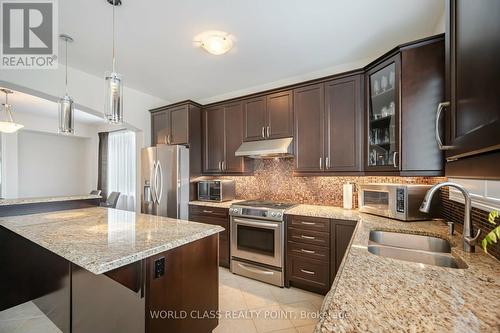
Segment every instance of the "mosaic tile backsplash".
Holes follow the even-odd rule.
[[[298,203],[339,206],[343,206],[343,185],[347,183],[357,184],[370,183],[397,183],[420,184],[434,184],[443,181],[445,178],[433,177],[363,177],[293,177],[294,159],[267,159],[263,160],[255,160],[254,171],[254,176],[221,177],[225,179],[234,179],[236,182],[236,193],[237,199],[259,199]],[[354,186],[353,201],[354,208],[357,208],[357,187]]]

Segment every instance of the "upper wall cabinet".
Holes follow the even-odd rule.
[[[400,46],[372,64],[367,67],[365,77],[366,101],[365,134],[365,173],[410,176],[437,176],[443,174],[443,155],[439,148],[434,134],[436,130],[436,110],[444,95],[444,36],[437,36]]]
[[[154,146],[158,144],[185,145],[190,148],[190,170],[191,176],[201,175],[201,108],[198,104],[188,101],[179,103],[150,110],[151,114],[151,145]]]
[[[295,137],[295,174],[355,174],[362,171],[362,144],[363,110],[362,84],[363,74],[353,74],[326,82],[294,89]]]
[[[447,32],[446,36],[447,52],[446,57],[447,77],[447,98],[442,111],[446,113],[447,137],[440,133],[445,146],[447,161],[500,149],[500,62],[498,57],[500,53],[500,1],[494,0],[469,1],[464,0],[447,0]]]
[[[191,113],[200,111],[199,105],[191,102],[185,102],[178,104],[159,108],[151,110],[151,129],[152,137],[151,139],[152,145],[160,144],[183,145],[190,145],[190,118],[195,117],[194,121],[200,121],[199,115],[195,116]]]
[[[239,174],[248,173],[251,167],[250,162],[242,157],[236,157],[235,153],[243,141],[243,116],[242,103],[239,101],[211,107],[202,110],[203,144],[203,174],[211,175],[218,174]]]
[[[293,137],[293,118],[292,95],[292,91],[283,91],[242,101],[243,102],[244,141],[253,141],[289,137]]]

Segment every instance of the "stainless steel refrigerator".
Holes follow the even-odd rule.
[[[141,201],[141,211],[142,213],[182,219],[188,219],[189,185],[189,149],[183,146],[171,145],[158,145],[155,147],[151,147],[142,149],[141,155],[141,184],[142,188]]]

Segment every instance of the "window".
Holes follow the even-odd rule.
[[[125,210],[134,211],[136,203],[136,146],[135,133],[131,131],[119,131],[109,133],[108,144],[108,195],[112,192],[120,192],[120,196],[116,208]]]

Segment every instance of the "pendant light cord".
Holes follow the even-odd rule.
[[[112,43],[113,50],[112,55],[113,59],[112,62],[112,66],[113,74],[115,71],[115,32],[115,14],[116,0],[113,0],[113,14],[112,23],[113,27],[112,31],[113,35],[113,45]]]
[[[67,96],[68,92],[68,41],[66,38],[65,43],[65,93]]]

